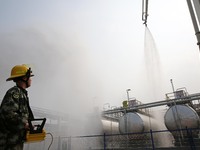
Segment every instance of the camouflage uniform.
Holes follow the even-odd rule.
[[[23,144],[25,140],[26,131],[25,129],[25,125],[28,119],[33,119],[33,114],[30,108],[29,104],[28,95],[26,90],[16,86],[14,86],[8,90],[4,97],[0,107],[0,150],[22,150],[23,148]]]

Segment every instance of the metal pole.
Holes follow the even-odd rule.
[[[130,98],[129,95],[129,91],[131,91],[131,89],[128,89],[126,90],[127,94],[128,105],[129,107],[129,102]]]
[[[143,25],[144,23],[147,27],[147,23],[148,11],[148,0],[143,0],[142,3],[142,21],[144,21]]]
[[[152,144],[152,149],[154,150],[155,148],[154,142],[153,133],[152,129],[150,129],[151,140]]]
[[[129,141],[128,136],[128,120],[127,116],[126,109],[124,111],[124,115],[125,127],[126,141],[126,148],[128,148],[128,139]]]
[[[193,0],[194,7],[196,12],[198,23],[199,21],[199,26],[200,24],[200,0]]]
[[[104,145],[104,150],[106,150],[106,136],[105,132],[103,137]]]
[[[173,94],[175,92],[173,82],[171,78],[170,81],[172,86]]]
[[[129,144],[128,140],[129,142],[128,133],[128,120],[127,116],[128,118],[127,113],[127,109],[125,109],[124,112],[125,118],[124,116],[125,126],[126,140],[126,150],[128,147],[128,142]],[[130,98],[129,95],[129,91],[131,91],[131,89],[128,89],[126,90],[127,94],[128,107],[129,109],[129,102]]]
[[[174,111],[173,112],[173,108],[172,111],[174,119],[175,122],[177,127],[179,128],[180,132],[180,134],[181,138],[179,138],[181,147],[182,145],[181,139],[183,139],[183,136],[181,124],[181,120],[179,116],[178,111],[175,100],[174,101],[174,105],[175,109],[178,122],[178,126],[177,123]],[[176,97],[176,95],[173,83],[172,79],[170,79],[170,80],[172,87],[174,95],[175,99]]]
[[[187,0],[188,7],[190,12],[191,17],[195,32],[195,33],[197,40],[197,45],[199,45],[199,50],[200,48],[200,33],[199,29],[200,21],[200,1],[198,0],[193,0],[193,5],[192,4],[191,0]],[[196,10],[194,13],[194,9]],[[195,14],[196,11],[196,16]],[[199,26],[198,24],[199,21]],[[194,5],[194,8],[193,6]]]
[[[128,133],[128,121],[126,109],[125,111],[125,132]],[[128,107],[129,109],[129,99],[130,101],[129,95],[129,91],[131,91],[131,89],[128,89],[126,90],[127,94]]]

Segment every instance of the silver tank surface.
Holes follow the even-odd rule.
[[[119,134],[119,123],[117,122],[106,120],[103,119],[101,120],[102,124],[103,133],[110,134]]]
[[[200,123],[198,114],[196,112],[194,109],[186,105],[174,105],[169,108],[165,114],[164,119],[166,128],[169,130],[183,129],[187,127],[188,128],[198,128]]]
[[[140,116],[136,113],[128,113],[126,114],[119,119],[119,129],[120,133],[132,133],[143,132],[145,127],[144,126],[144,122]]]

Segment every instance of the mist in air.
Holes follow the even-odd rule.
[[[126,89],[131,88],[130,96],[134,97],[136,93],[144,97],[143,94],[144,89],[142,85],[144,83],[140,75],[144,70],[142,50],[134,48],[134,42],[143,43],[143,31],[139,37],[135,42],[133,34],[134,29],[130,23],[129,25],[130,17],[125,14],[135,10],[129,9],[123,11],[128,5],[117,5],[113,7],[110,2],[88,2],[77,5],[69,1],[65,2],[60,2],[56,5],[49,3],[42,2],[39,8],[36,2],[31,4],[27,3],[23,3],[26,7],[21,8],[20,3],[4,3],[5,8],[10,8],[12,5],[12,9],[2,9],[7,16],[6,22],[2,22],[2,26],[0,34],[0,42],[2,54],[0,56],[1,79],[0,81],[2,90],[0,92],[2,97],[8,88],[14,85],[12,82],[5,82],[6,78],[10,75],[10,71],[13,66],[17,64],[29,64],[32,68],[35,75],[33,78],[32,87],[28,88],[31,106],[38,107],[69,113],[72,115],[77,115],[93,111],[93,107],[98,107],[101,111],[105,103],[110,103],[111,106],[118,107],[122,105],[122,101],[127,99],[126,94]],[[75,9],[71,10],[69,5],[73,5]],[[16,16],[16,20],[12,20],[12,15]],[[52,13],[52,9],[60,10]],[[118,17],[113,17],[114,11]],[[15,22],[10,24],[9,20]],[[138,47],[144,47],[142,44]]]
[[[62,37],[62,34],[58,35],[50,34],[35,30],[20,30],[16,32],[8,33],[1,36],[1,45],[4,46],[5,55],[1,55],[1,62],[4,63],[10,58],[9,66],[8,64],[1,67],[5,71],[4,78],[10,75],[10,69],[14,66],[12,65],[27,63],[31,66],[35,75],[33,78],[32,87],[28,88],[32,106],[49,108],[57,110],[66,111],[71,111],[78,108],[82,112],[85,108],[83,107],[91,108],[91,105],[94,105],[93,98],[95,98],[94,89],[97,89],[98,84],[96,78],[93,74],[94,72],[92,68],[92,62],[90,54],[87,50],[83,43],[79,42],[78,38],[74,37]],[[73,38],[76,38],[76,43],[72,43],[74,42]],[[7,82],[8,83],[4,82],[4,84],[12,84]]]
[[[100,75],[94,75],[98,71],[94,67],[95,65],[90,53],[82,42],[76,37],[71,36],[69,37],[62,34],[55,34],[50,31],[46,33],[42,31],[30,29],[20,30],[13,32],[1,34],[0,40],[0,44],[4,51],[4,55],[0,56],[1,66],[1,70],[5,71],[1,78],[1,94],[2,98],[8,88],[9,88],[15,84],[12,82],[6,82],[5,80],[10,74],[10,70],[14,65],[19,64],[28,63],[32,68],[35,76],[32,79],[32,86],[28,89],[30,101],[32,107],[38,107],[45,110],[50,110],[58,112],[65,113],[70,120],[68,124],[74,131],[78,132],[73,125],[75,123],[87,124],[88,120],[88,114],[94,112],[94,108],[102,106],[101,102],[98,102],[101,97],[101,84],[98,79]],[[81,134],[85,129],[78,128],[82,131],[78,133],[71,132],[70,134]],[[96,115],[100,113],[97,110]]]

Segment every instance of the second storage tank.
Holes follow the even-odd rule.
[[[200,124],[199,117],[195,110],[189,106],[187,105],[172,105],[167,111],[164,117],[165,124],[168,130],[174,130],[182,128],[181,129],[188,127],[186,128],[198,128]]]
[[[198,130],[200,123],[199,117],[197,113],[194,109],[187,105],[183,104],[182,105],[178,104],[180,105],[174,105],[169,108],[166,113],[164,117],[165,124],[166,128],[170,131],[174,138],[175,139],[174,144],[176,146],[187,145],[187,147],[190,140],[191,142],[191,138],[192,136],[194,141],[194,139],[198,139],[199,129]],[[199,140],[198,141],[199,143]]]

